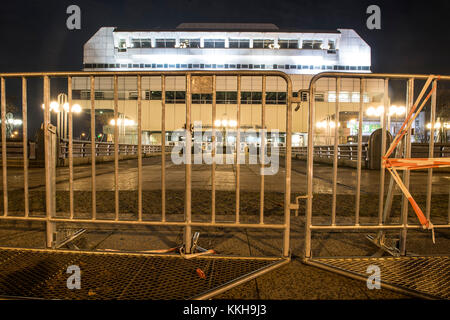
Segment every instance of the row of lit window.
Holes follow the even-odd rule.
[[[216,91],[216,104],[237,104],[237,92],[229,91]],[[241,104],[262,104],[262,92],[251,92],[243,91],[241,94]],[[286,92],[266,92],[266,104],[286,104]],[[186,96],[185,91],[166,91],[166,103],[186,103]],[[213,95],[209,93],[207,94],[192,94],[192,103],[197,104],[212,104],[213,99]],[[113,100],[114,98],[113,91],[95,91],[95,100]],[[155,91],[145,90],[144,100],[162,100],[162,91]],[[90,91],[78,90],[72,90],[73,99],[90,100]],[[137,100],[138,96],[137,91],[128,92],[128,100]],[[125,92],[119,92],[118,97],[121,100],[125,100],[126,96]]]
[[[216,104],[237,104],[237,92],[233,91],[216,91]],[[241,91],[241,104],[262,104],[262,92],[252,91]],[[266,104],[286,104],[286,92],[266,92]],[[186,98],[185,91],[166,91],[166,103],[186,103]],[[339,102],[348,103],[360,103],[360,92],[349,92],[343,91],[339,93]],[[200,103],[211,104],[213,99],[212,94],[192,94],[192,103]],[[143,90],[144,94],[143,99],[148,100],[162,100],[162,91]],[[95,100],[114,100],[113,91],[95,91]],[[73,99],[90,100],[90,91],[86,90],[73,90]],[[119,100],[137,100],[138,96],[137,91],[132,91],[127,93],[123,92],[118,93]],[[336,92],[329,91],[327,97],[327,102],[336,102]],[[325,95],[322,91],[315,94],[315,101],[325,102]],[[301,96],[301,101],[308,101],[308,93],[304,91]],[[369,103],[370,99],[368,95],[364,93],[363,100],[364,103]],[[293,97],[297,97],[299,92],[293,91]]]
[[[315,49],[336,50],[335,40],[328,40],[328,44],[322,40],[304,40],[286,39],[288,40],[280,39],[276,44],[274,39],[254,39],[252,47],[250,39],[228,39],[228,48],[251,48],[274,49]],[[156,48],[201,48],[201,39],[180,39],[178,46],[175,39],[155,39],[154,45],[152,45],[152,40],[148,38],[145,39],[131,39],[128,45],[126,39],[120,39],[118,48],[119,52],[125,51],[129,48],[152,48],[153,46]],[[203,39],[203,48],[225,48],[225,39]]]
[[[301,70],[322,70],[355,71],[370,71],[370,66],[357,66],[327,65],[296,65],[286,64],[282,65],[276,64],[271,65],[259,64],[84,64],[84,68],[89,69],[122,69],[126,68],[139,69],[251,69],[270,70],[279,69],[288,70],[292,69]]]

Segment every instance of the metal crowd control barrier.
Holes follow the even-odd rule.
[[[360,87],[359,122],[358,139],[357,180],[355,206],[355,223],[351,225],[336,225],[337,159],[338,152],[334,152],[333,173],[333,197],[331,217],[331,223],[327,225],[312,225],[313,171],[315,102],[312,98],[309,105],[308,150],[307,166],[308,170],[308,193],[306,219],[305,246],[304,258],[311,258],[311,233],[316,230],[382,230],[393,229],[402,230],[401,237],[401,253],[405,254],[407,229],[421,229],[421,224],[407,224],[407,216],[408,212],[407,199],[403,198],[401,223],[387,225],[383,219],[385,186],[385,168],[380,168],[380,182],[378,216],[376,223],[361,225],[359,216],[361,185],[362,140],[363,98],[365,91],[365,80],[370,79],[379,79],[384,80],[384,110],[388,110],[389,80],[407,80],[407,113],[413,104],[414,80],[426,80],[428,75],[389,74],[357,74],[335,73],[322,73],[313,77],[310,84],[310,96],[314,96],[316,84],[318,80],[326,78],[336,79],[337,87],[336,96],[339,96],[340,79],[360,79]],[[433,169],[428,169],[426,211],[429,218],[431,202],[431,188]],[[435,90],[432,95],[431,108],[431,127],[434,128],[436,113],[436,100],[437,94]],[[410,131],[405,136],[406,143],[404,146],[406,158],[411,156],[411,146]],[[435,76],[433,80],[435,86],[440,81],[450,80],[450,76]],[[434,228],[450,228],[450,210],[447,224],[436,224]],[[434,147],[434,139],[430,139],[429,148],[429,157],[433,157]],[[335,109],[336,118],[338,119],[340,107],[340,100],[336,98]],[[387,111],[382,118],[382,130],[386,133]],[[405,184],[409,187],[410,173],[406,169],[404,178]],[[338,147],[338,126],[335,126],[335,151]],[[386,134],[382,134],[382,150],[386,150]]]
[[[73,140],[73,157],[91,157],[91,141]],[[95,156],[114,156],[114,142],[95,142]],[[119,155],[138,155],[138,145],[134,144],[119,144]],[[69,157],[69,141],[65,139],[60,141],[59,146],[59,158],[66,159]],[[142,145],[142,154],[161,153],[161,145]],[[170,152],[173,146],[166,146],[166,152]]]
[[[342,79],[348,79],[359,80],[360,86],[358,145],[358,152],[356,172],[355,207],[354,223],[338,223],[336,219],[336,209],[338,157],[338,125],[335,126],[333,161],[332,198],[331,212],[323,212],[324,216],[330,215],[330,222],[313,222],[313,167],[315,150],[314,143],[315,131],[314,126],[316,106],[314,99],[310,100],[309,107],[308,134],[307,177],[307,199],[305,232],[304,261],[309,264],[358,279],[367,281],[367,268],[369,264],[380,266],[382,274],[382,286],[423,297],[438,297],[448,299],[448,270],[450,259],[446,256],[438,257],[436,264],[432,256],[414,257],[406,255],[407,230],[422,230],[422,224],[408,222],[408,199],[402,194],[400,217],[399,222],[389,220],[395,185],[392,176],[385,201],[385,174],[386,170],[382,165],[380,170],[379,195],[377,215],[361,222],[360,215],[361,189],[362,137],[363,109],[365,103],[363,99],[366,89],[366,83],[368,79],[384,80],[384,113],[380,116],[382,131],[382,141],[381,145],[382,155],[387,149],[386,136],[389,102],[389,80],[401,80],[406,81],[406,115],[410,112],[414,104],[414,87],[415,81],[421,81],[429,79],[429,75],[397,74],[357,74],[325,72],[313,77],[310,84],[310,97],[314,96],[317,83],[320,79],[334,79],[336,83],[336,97],[339,97]],[[378,237],[371,240],[378,248],[378,253],[370,258],[366,257],[337,257],[327,258],[313,255],[312,232],[341,232],[364,231],[378,231]],[[427,157],[431,158],[436,155],[434,137],[436,117],[437,90],[432,91],[430,120],[431,126]],[[379,237],[389,230],[399,230],[399,246],[392,252],[379,241]],[[427,219],[431,219],[431,204],[433,169],[429,168],[427,173],[426,190],[426,207],[424,211]],[[397,147],[397,158],[411,158],[411,129],[403,136],[403,144]],[[441,221],[448,222],[434,224],[435,229],[450,229],[450,205],[447,217],[443,216]],[[435,90],[439,82],[450,80],[450,76],[432,76],[432,83]],[[408,189],[410,185],[410,169],[404,171],[403,182]],[[340,99],[336,99],[334,111],[336,124],[339,120]],[[395,256],[390,258],[380,258],[381,251]],[[401,277],[398,272],[399,267],[402,272]],[[424,276],[428,281],[422,281]],[[422,275],[427,272],[432,274]]]
[[[198,71],[189,72],[174,71],[172,72],[56,72],[34,73],[16,73],[0,74],[1,86],[2,146],[6,145],[5,117],[6,111],[6,90],[5,83],[7,79],[18,78],[22,80],[22,100],[23,110],[24,178],[25,210],[24,215],[10,215],[8,209],[8,192],[6,148],[2,148],[4,212],[0,220],[18,220],[47,222],[47,248],[55,247],[56,223],[110,224],[121,225],[175,226],[184,228],[184,244],[186,254],[192,251],[192,227],[268,229],[283,231],[283,240],[282,257],[289,258],[290,206],[291,184],[291,147],[292,115],[291,102],[292,82],[287,74],[276,71],[262,72],[240,71],[222,71],[218,72]],[[212,78],[212,120],[216,115],[216,76],[233,76],[237,78],[237,141],[239,141],[241,92],[241,77],[250,76],[261,76],[263,96],[261,126],[265,129],[265,104],[266,78],[270,76],[284,79],[286,83],[287,98],[286,111],[286,133],[287,155],[285,159],[284,222],[279,224],[268,223],[264,222],[264,176],[261,177],[260,221],[256,223],[242,223],[239,216],[240,204],[239,198],[240,188],[239,161],[236,165],[236,201],[234,222],[217,222],[215,203],[215,163],[211,165],[212,187],[211,220],[207,222],[192,222],[191,201],[191,132],[187,129],[186,136],[185,192],[184,221],[176,222],[166,220],[166,194],[165,153],[161,153],[161,219],[157,221],[143,220],[142,195],[143,182],[142,175],[142,112],[141,108],[142,92],[142,76],[161,76],[162,102],[161,135],[166,136],[165,115],[166,78],[170,76],[184,76],[186,81],[186,129],[191,127],[192,77],[208,76]],[[92,207],[91,218],[77,218],[74,214],[74,164],[73,113],[69,109],[68,118],[69,202],[69,217],[57,217],[55,205],[55,169],[56,155],[52,146],[55,136],[50,114],[50,82],[52,78],[67,79],[68,104],[72,106],[72,77],[90,77],[90,95],[91,115],[95,115],[95,78],[100,77],[113,77],[114,97],[114,120],[118,124],[118,77],[137,77],[138,105],[138,216],[137,220],[124,220],[119,217],[119,130],[117,125],[114,126],[114,182],[115,206],[114,219],[98,219],[96,211],[96,162],[91,160]],[[27,141],[27,82],[28,78],[43,78],[44,107],[45,169],[46,216],[30,216],[28,202],[28,173],[26,145]],[[95,134],[91,134],[90,151],[91,156],[96,154]],[[95,116],[91,116],[91,132],[95,132]],[[165,139],[162,139],[162,148],[165,149]],[[216,131],[213,126],[213,138]],[[236,152],[239,158],[239,147]]]

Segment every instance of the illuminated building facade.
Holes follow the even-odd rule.
[[[325,31],[312,30],[306,31],[281,30],[273,24],[182,24],[173,30],[124,30],[112,27],[102,27],[84,46],[84,71],[149,71],[192,70],[249,70],[258,71],[277,70],[289,74],[292,80],[294,96],[298,94],[299,90],[307,90],[312,75],[326,71],[353,72],[370,72],[371,62],[371,49],[355,31],[348,29]],[[222,118],[233,124],[236,119],[237,91],[236,77],[217,76],[217,119],[212,119],[211,112],[212,94],[192,94],[192,121],[201,121],[204,127],[209,127]],[[144,143],[160,143],[161,117],[161,79],[157,77],[142,77],[142,125]],[[137,80],[133,78],[119,78],[119,107],[122,142],[136,142],[137,104]],[[244,76],[241,83],[241,128],[261,128],[262,77]],[[283,78],[268,77],[266,92],[266,126],[268,130],[278,129],[282,134],[285,129],[286,88]],[[170,132],[182,128],[185,122],[185,77],[166,77],[166,131]],[[353,120],[359,107],[359,80],[348,79],[342,82],[339,98],[341,105],[341,120],[348,124],[342,134],[342,143],[352,134]],[[318,84],[315,99],[317,103],[316,117],[319,131],[331,127],[336,96],[335,81],[321,80]],[[96,79],[96,110],[102,114],[112,113],[113,105],[113,77]],[[298,111],[293,113],[293,145],[305,145],[307,126],[307,102]],[[84,108],[90,108],[90,84],[88,78],[73,78],[73,93],[75,101]],[[367,80],[367,93],[364,97],[365,108],[382,104],[383,82],[379,80]],[[111,137],[112,123],[104,125],[104,131]],[[301,93],[303,102],[309,100],[308,93]]]

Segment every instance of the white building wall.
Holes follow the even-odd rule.
[[[322,70],[320,66],[346,66],[347,69],[337,71],[370,72],[370,70],[350,70],[351,67],[364,66],[370,68],[371,62],[370,48],[353,29],[338,29],[339,32],[329,33],[238,32],[184,32],[180,31],[160,32],[115,32],[115,27],[103,27],[84,45],[84,64],[118,64],[120,68],[85,68],[86,71],[159,70],[180,70],[184,68],[171,68],[170,64],[194,64],[198,63],[219,65],[230,64],[262,64],[272,70],[274,65],[313,65],[314,69],[285,69],[279,70],[290,74],[294,92],[308,89],[312,76],[317,73],[331,70]],[[298,39],[299,49],[258,49],[252,48],[238,49],[228,48],[228,39],[240,39],[250,39],[250,47],[255,39],[274,39],[275,43],[280,39]],[[202,46],[205,39],[226,39],[225,48],[220,49],[202,48],[154,48],[156,39],[175,38],[178,45],[181,39],[201,39]],[[323,95],[324,101],[316,101],[315,122],[334,115],[335,102],[328,102],[328,95],[336,90],[334,79],[321,79],[316,86],[317,92]],[[143,95],[142,106],[142,130],[155,132],[161,130],[161,100],[146,100]],[[185,104],[166,103],[166,131],[172,131],[182,128],[185,122]],[[286,106],[268,104],[266,108],[266,129],[285,131]],[[241,126],[249,126],[257,128],[261,126],[261,105],[241,104]],[[384,89],[383,80],[368,80],[366,88],[370,101],[363,107],[378,106]],[[192,121],[202,121],[203,125],[210,127],[213,123],[210,104],[192,104]],[[308,102],[303,102],[299,110],[293,113],[293,132],[307,132]],[[129,46],[132,38],[151,38],[153,48],[130,48],[125,52],[118,52],[119,41],[125,38]],[[300,49],[304,40],[322,40],[326,45],[330,39],[336,42],[336,53],[325,50]],[[125,100],[119,99],[119,111],[137,123],[137,100]],[[129,91],[137,91],[137,78],[119,77],[119,94],[128,99]],[[258,76],[242,77],[241,91],[262,91],[262,78]],[[217,76],[217,91],[237,91],[237,77],[225,76]],[[217,104],[217,117],[221,119],[225,115],[230,120],[236,120],[237,104]],[[286,92],[286,82],[278,77],[267,77],[266,92]],[[166,77],[166,91],[185,91],[185,77]],[[146,90],[161,91],[161,78],[155,77],[142,77],[142,90],[144,95]],[[99,91],[112,92],[114,88],[113,77],[96,78],[95,88]],[[356,93],[360,91],[358,79],[342,79],[341,92]],[[73,81],[73,90],[90,90],[89,77],[75,77]],[[341,111],[359,111],[359,103],[350,102],[341,102]],[[113,100],[96,100],[96,109],[113,109]],[[168,68],[142,68],[140,64],[168,64]],[[73,100],[84,108],[90,109],[90,100]],[[296,103],[290,107],[296,108]],[[133,66],[139,64],[138,69]]]

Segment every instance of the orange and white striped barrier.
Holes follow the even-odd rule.
[[[386,153],[382,158],[382,164],[391,174],[393,178],[411,205],[423,228],[432,231],[433,244],[435,242],[435,238],[433,224],[427,219],[403,182],[397,171],[398,170],[413,170],[433,168],[444,167],[450,167],[450,158],[389,158],[404,136],[410,129],[415,119],[419,114],[433,93],[436,89],[436,82],[434,84],[429,92],[418,108],[420,102],[433,79],[438,79],[441,77],[430,75],[427,80],[418,97],[412,107],[400,129]]]

